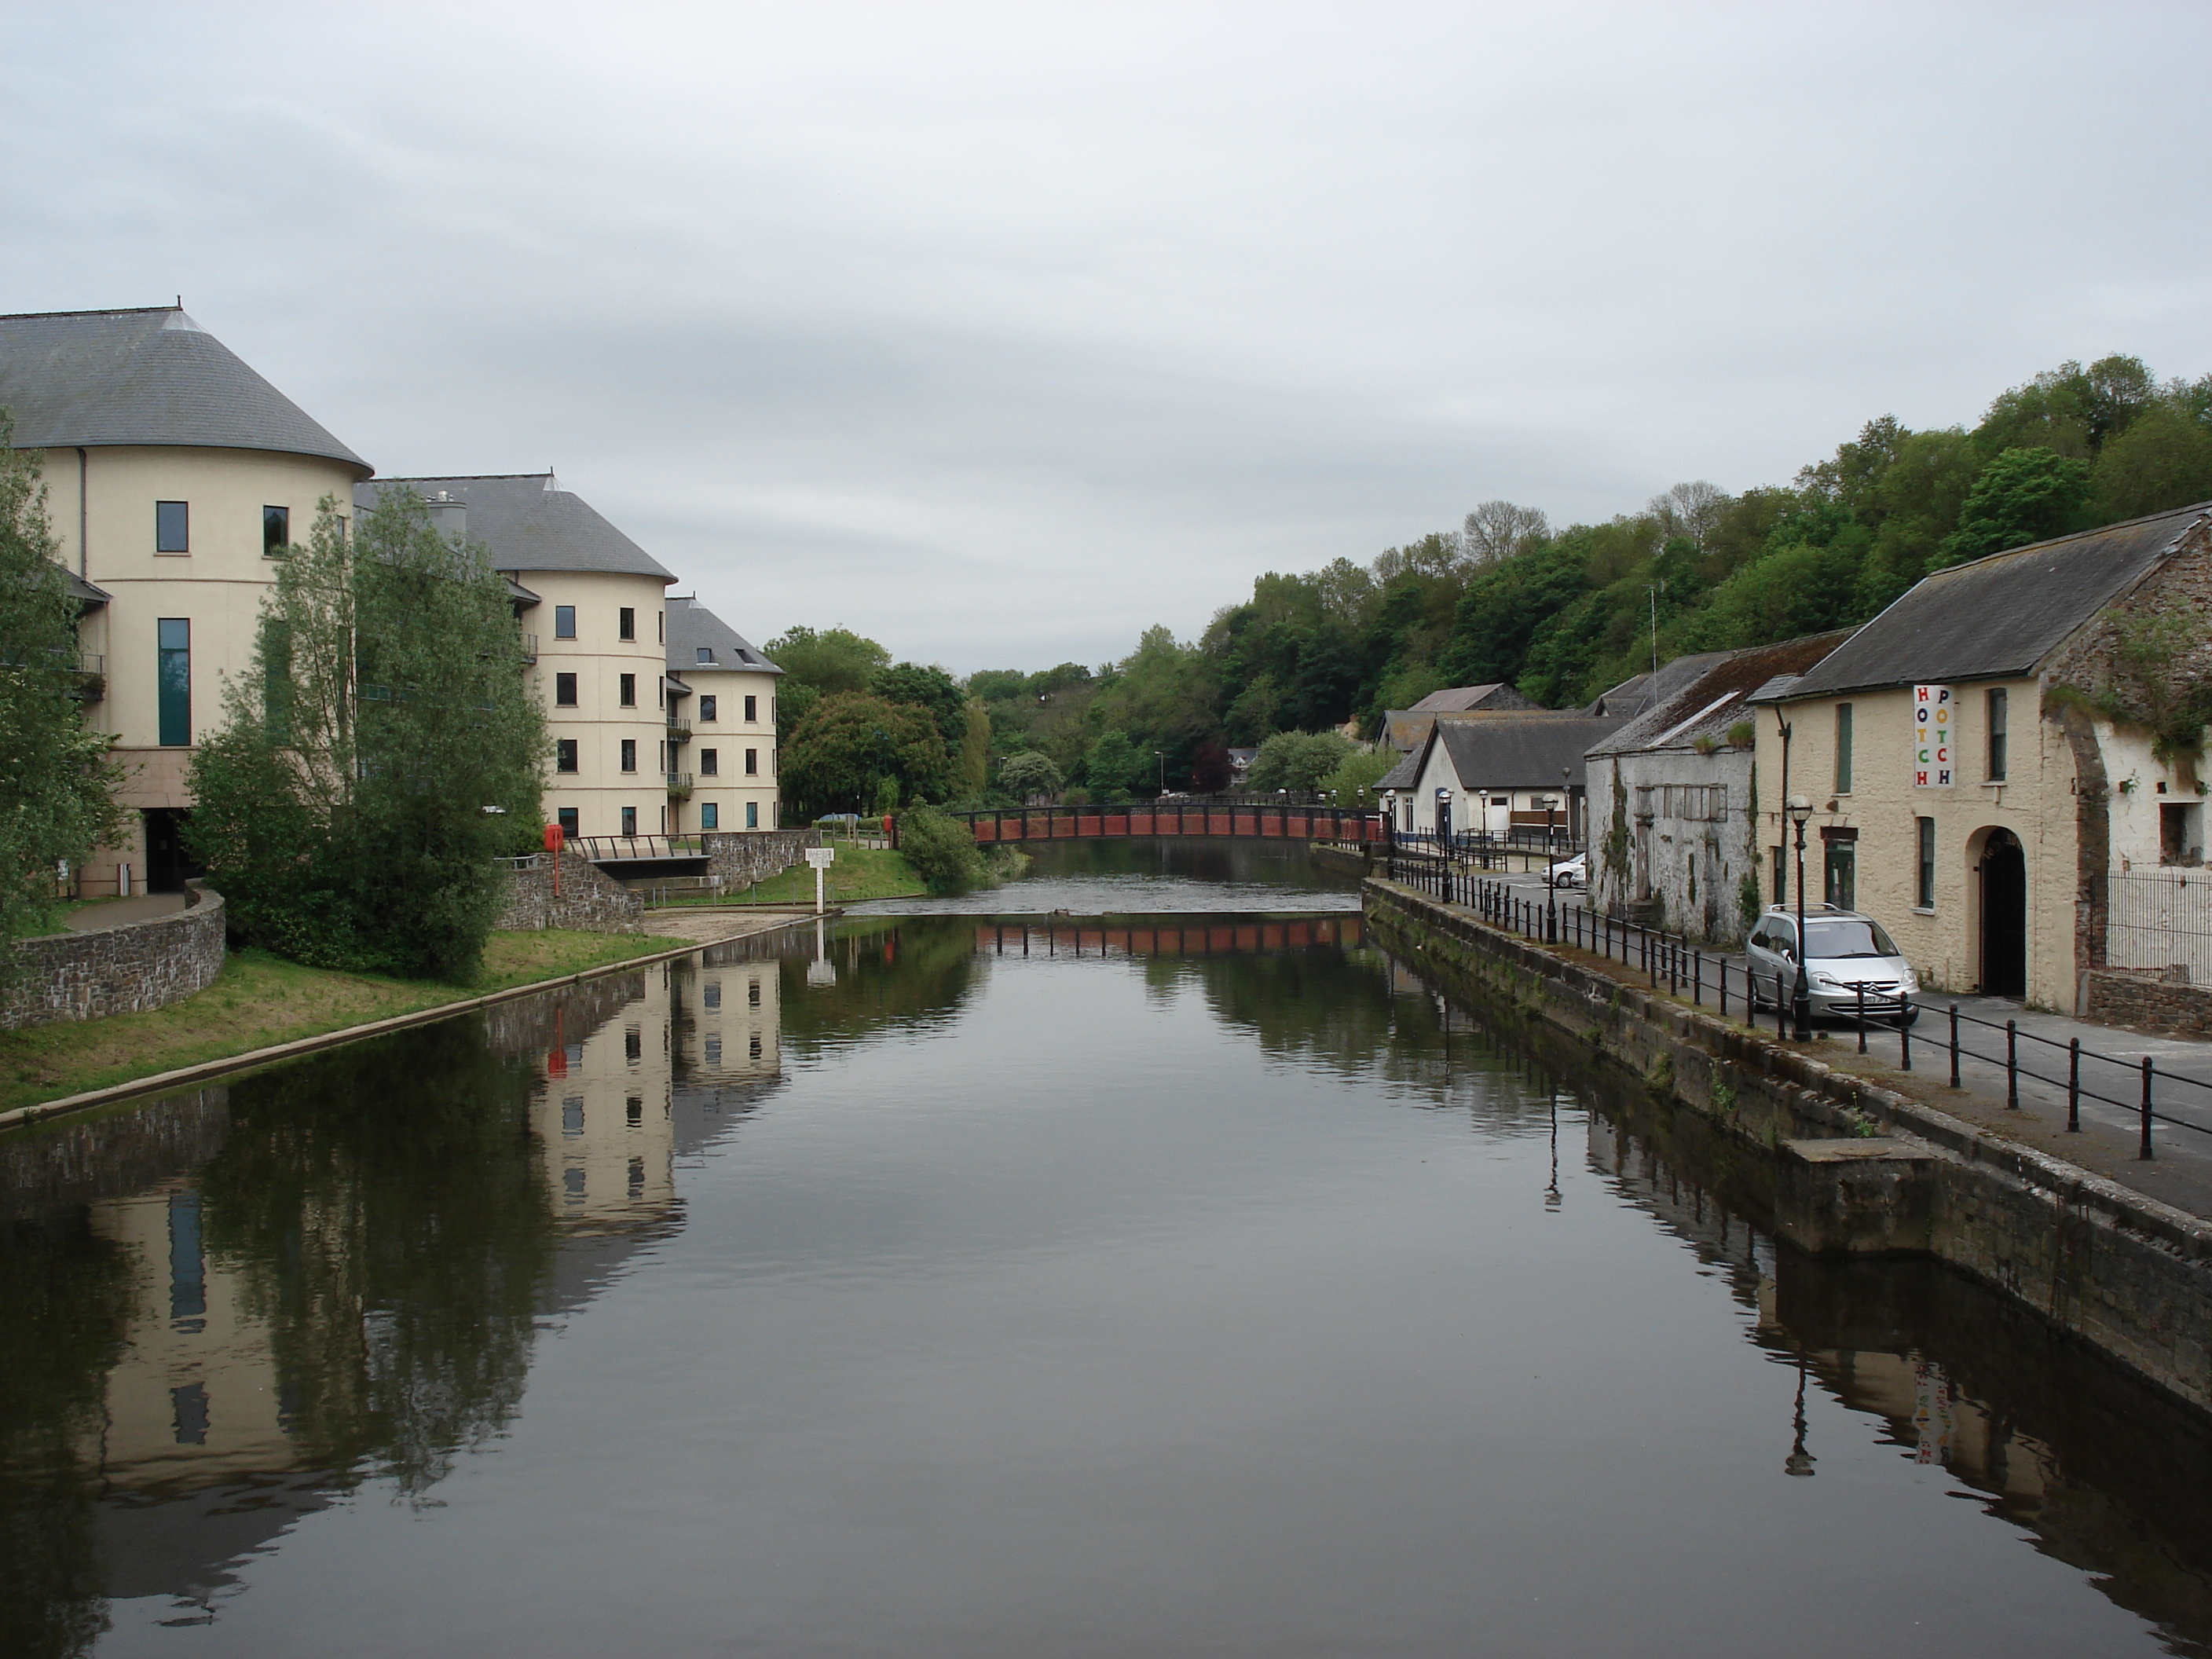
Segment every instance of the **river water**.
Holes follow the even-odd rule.
[[[1792,1255],[1690,1169],[1614,1081],[1546,1069],[1366,943],[1346,886],[1282,849],[1050,848],[1026,884],[754,940],[0,1143],[7,1250],[0,1263],[0,1653],[161,1656],[743,1654],[761,1656],[2204,1654],[2212,1634],[2212,1444],[2203,1425],[1957,1277],[1920,1263],[1832,1267]]]

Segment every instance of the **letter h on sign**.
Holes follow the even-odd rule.
[[[1950,687],[1922,684],[1914,687],[1913,782],[1916,787],[1950,787],[1953,783],[1953,750],[1954,702]]]

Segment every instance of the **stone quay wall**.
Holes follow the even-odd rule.
[[[1370,878],[1363,894],[1376,941],[1439,983],[1555,1048],[1626,1067],[1659,1115],[1678,1121],[1680,1144],[1705,1146],[1707,1172],[1767,1212],[1775,1231],[1817,1253],[1932,1255],[1970,1273],[2200,1411],[2212,1407],[2212,1224],[2075,1166],[1984,1133],[1958,1119],[1763,1038],[1742,1027],[1614,979],[1446,907],[1407,886]]]
[[[625,933],[640,933],[644,899],[606,876],[579,854],[565,849],[558,855],[541,854],[510,867],[507,900],[493,927],[498,931],[536,931],[550,928]],[[555,894],[551,857],[560,857],[560,894]]]
[[[114,1014],[147,1012],[169,1006],[212,984],[222,970],[226,929],[222,896],[196,882],[188,889],[186,910],[114,927],[22,940],[15,944],[16,977],[0,996],[0,1029],[94,1019]]]
[[[725,891],[769,878],[800,862],[805,848],[820,844],[820,832],[811,828],[775,830],[702,832],[700,837],[710,858],[709,873],[720,878]]]
[[[2212,1033],[2212,988],[2163,980],[2156,975],[2109,969],[2094,969],[2085,972],[2085,1017],[2119,1026],[2198,1035]]]

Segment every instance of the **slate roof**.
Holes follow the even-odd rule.
[[[671,598],[666,604],[666,664],[672,675],[698,670],[731,670],[775,674],[785,672],[692,597]],[[702,648],[711,653],[711,660],[701,661],[698,653]]]
[[[1672,698],[1696,676],[1727,653],[1718,652],[1695,653],[1674,659],[1659,666],[1655,696],[1653,674],[1648,672],[1636,675],[1604,692],[1583,712],[1593,717],[1633,718]]]
[[[1530,708],[1535,706],[1510,685],[1504,683],[1492,683],[1482,685],[1445,689],[1431,694],[1413,705],[1413,712],[1466,711],[1480,708]]]
[[[672,583],[676,577],[549,472],[539,474],[394,478],[356,487],[356,502],[362,511],[374,507],[383,490],[396,488],[430,498],[441,491],[466,505],[466,538],[489,549],[495,568],[505,572],[602,573],[654,576]]]
[[[1552,714],[1568,712],[1541,709],[1510,686],[1501,684],[1487,687],[1466,688],[1435,694],[1438,697],[1455,697],[1468,691],[1492,694],[1463,708],[1428,708],[1429,698],[1412,709],[1384,711],[1376,741],[1405,753],[1420,748],[1439,714],[1476,713],[1486,714]]]
[[[114,311],[0,315],[0,405],[14,414],[18,447],[151,446],[234,448],[317,456],[349,464],[368,477],[374,469],[183,312],[173,307]]]
[[[1700,737],[1723,738],[1729,726],[1750,716],[1750,702],[1778,677],[1801,676],[1850,640],[1853,630],[1841,629],[1729,653],[1699,653],[1694,658],[1676,660],[1700,662],[1705,668],[1660,706],[1634,718],[1589,751],[1592,757],[1658,750],[1690,750]]]
[[[2029,675],[2053,649],[2152,570],[2212,513],[2212,503],[2203,503],[2021,548],[1934,573],[1915,586],[1788,690],[1791,699],[1923,683],[1941,683]]]
[[[1463,787],[1500,790],[1557,787],[1564,768],[1577,787],[1583,782],[1585,753],[1622,726],[1618,717],[1590,717],[1573,711],[1499,710],[1438,716],[1430,738],[1378,781],[1376,788],[1409,789],[1415,786],[1432,746],[1441,742]]]

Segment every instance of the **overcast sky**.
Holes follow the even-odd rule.
[[[1154,622],[1190,638],[1260,572],[1369,557],[1502,495],[1567,520],[1607,517],[1690,477],[1736,489],[1787,478],[1883,411],[1916,426],[1973,422],[1993,393],[2065,358],[2137,352],[2165,375],[2212,371],[2207,107],[2212,7],[2167,6],[896,5],[431,7],[10,6],[1,22],[0,310],[161,304],[172,298],[386,474],[556,471],[750,637],[842,623],[955,671],[1116,659]]]

